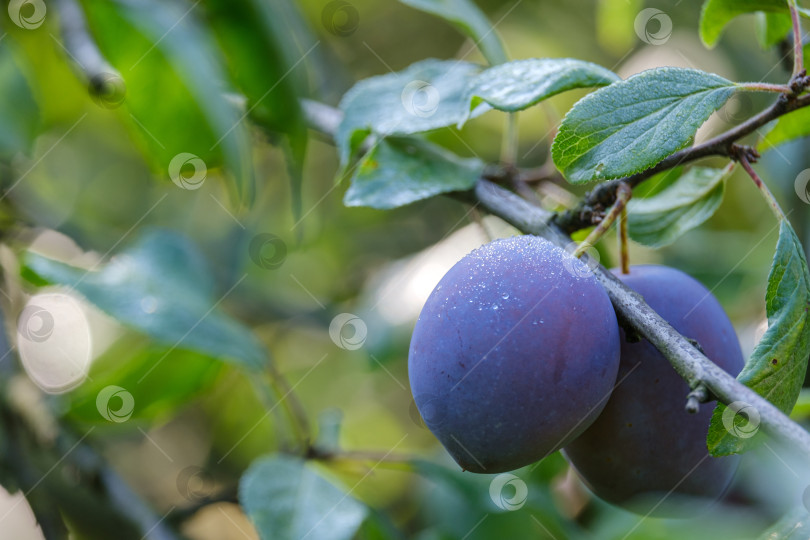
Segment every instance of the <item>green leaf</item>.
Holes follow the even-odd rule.
[[[758,145],[762,150],[766,151],[793,140],[805,137],[810,136],[810,107],[806,107],[790,113],[779,118],[774,125],[765,135]]]
[[[791,419],[798,421],[803,421],[810,420],[810,388],[803,388],[800,393],[798,400],[791,414]]]
[[[722,201],[724,191],[725,179],[729,171],[724,169],[693,167],[673,184],[658,194],[648,198],[632,199],[628,205],[628,234],[634,240],[649,247],[659,247],[670,244],[686,232],[700,225],[713,215]]]
[[[437,146],[414,139],[392,139],[380,140],[357,166],[349,188],[344,197],[344,205],[349,206],[366,206],[379,209],[389,209],[401,206],[442,193],[467,190],[474,187],[484,169],[484,164],[476,158],[461,158]]]
[[[135,329],[166,345],[196,352],[256,369],[261,369],[266,361],[266,354],[263,347],[250,330],[224,313],[218,306],[223,297],[215,298],[214,284],[204,259],[185,238],[170,232],[156,230],[146,234],[129,249],[118,255],[99,270],[84,270],[29,252],[24,262],[27,270],[50,282],[71,287],[102,310],[125,325]]]
[[[263,540],[298,540],[305,538],[324,540],[349,540],[353,537],[369,513],[368,508],[323,476],[304,461],[292,456],[275,455],[262,458],[254,462],[241,478],[239,489],[239,501]]]
[[[721,107],[735,91],[734,83],[715,75],[692,69],[674,68],[659,68],[646,71],[585,96],[567,114],[552,145],[553,160],[569,182],[576,184],[597,180],[625,177],[649,168],[673,153],[691,144],[697,130],[713,112]]]
[[[782,519],[767,530],[763,535],[759,537],[759,540],[805,540],[810,537],[810,514],[807,509],[800,508],[787,513]]]
[[[788,12],[788,5],[786,0],[706,0],[703,5],[700,20],[700,36],[705,45],[710,48],[716,45],[726,25],[733,19],[740,15],[759,11],[773,13]],[[806,17],[810,17],[810,10],[799,8],[800,13]]]
[[[190,400],[205,393],[224,366],[210,357],[196,352],[150,343],[148,337],[129,333],[117,341],[99,357],[94,359],[89,377],[84,383],[64,396],[68,404],[68,414],[72,420],[95,424],[110,424],[99,413],[97,406],[97,397],[104,388],[111,385],[119,386],[132,393],[135,404],[131,418],[136,420],[155,421],[164,420],[176,414],[179,407]]]
[[[810,351],[810,325],[808,321],[808,307],[810,303],[810,278],[803,248],[787,220],[781,220],[779,237],[766,291],[766,311],[768,319],[768,328],[741,372],[737,378],[788,415],[791,411],[798,398],[806,373]],[[711,455],[718,456],[740,453],[748,450],[761,438],[759,433],[752,437],[745,433],[745,429],[725,429],[723,415],[727,408],[723,405],[718,405],[713,414],[707,441]],[[740,415],[732,416],[729,410],[725,421],[748,422]]]
[[[303,24],[295,7],[288,0],[275,0],[274,4],[257,0],[206,0],[208,18],[227,59],[226,67],[242,94],[247,98],[246,109],[250,118],[267,131],[286,135],[287,141],[282,146],[289,164],[288,173],[290,178],[294,220],[300,219],[302,170],[307,144],[307,130],[298,99],[305,87],[306,60],[319,44]]]
[[[763,151],[767,151],[777,146],[793,140],[805,137],[810,136],[810,107],[804,107],[783,116],[779,117],[758,144]],[[810,45],[806,45],[803,50],[804,58],[810,58]]]
[[[481,71],[481,66],[461,61],[428,59],[414,64],[403,71],[370,78],[360,81],[345,94],[339,105],[345,115],[335,136],[342,168],[346,166],[352,156],[371,132],[382,137],[413,134],[458,124],[467,115],[467,88],[470,80]],[[475,115],[483,113],[489,107],[480,107]]]
[[[254,179],[250,164],[248,133],[239,111],[226,97],[227,87],[221,83],[228,80],[221,66],[224,62],[207,30],[196,23],[194,15],[187,13],[185,5],[155,0],[90,3],[85,0],[85,10],[91,30],[103,54],[122,75],[127,85],[124,118],[145,151],[156,172],[169,179],[172,160],[180,154],[193,154],[205,163],[205,171],[224,166],[234,181],[228,183],[233,200],[250,204],[254,196]]]
[[[593,63],[571,59],[528,59],[514,61],[486,69],[471,81],[468,93],[469,110],[474,110],[484,101],[496,109],[511,112],[522,110],[561,92],[577,88],[605,86],[620,80],[614,73]],[[469,117],[466,114],[462,123]]]
[[[792,29],[792,23],[790,15],[786,13],[761,12],[757,14],[757,21],[756,34],[760,44],[763,49],[767,49],[787,38]]]
[[[0,94],[4,97],[0,102],[0,159],[8,159],[12,157],[18,152],[29,152],[39,129],[39,109],[33,98],[33,93],[13,56],[11,48],[7,45],[0,48]]]
[[[507,58],[503,45],[494,29],[486,17],[471,0],[399,0],[403,3],[419,10],[441,17],[455,26],[463,33],[472,39],[490,64],[494,65],[506,62]]]

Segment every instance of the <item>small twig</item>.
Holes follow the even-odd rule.
[[[797,2],[796,0],[788,0],[788,4],[790,11],[792,22],[793,41],[794,45],[793,58],[793,74],[794,78],[798,76],[804,71],[803,54],[803,44],[800,19]]]
[[[64,47],[76,70],[86,81],[90,94],[101,105],[108,108],[116,107],[122,103],[126,94],[126,84],[118,71],[104,57],[95,41],[90,34],[81,6],[74,0],[57,0],[56,5],[59,14],[61,33]]]
[[[627,203],[632,196],[632,189],[626,184],[620,184],[618,187],[616,200],[610,210],[596,227],[577,248],[573,254],[576,257],[580,257],[591,247],[606,233],[617,218],[625,209]]]
[[[686,411],[690,414],[697,414],[700,409],[700,404],[705,403],[709,401],[709,392],[705,385],[701,383],[696,386],[687,396]]]
[[[777,219],[781,221],[786,219],[785,214],[776,200],[773,194],[761,178],[752,167],[751,161],[756,154],[751,154],[750,149],[743,148],[739,148],[736,158],[754,182],[761,194],[766,200]]]

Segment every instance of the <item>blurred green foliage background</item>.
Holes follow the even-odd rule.
[[[218,308],[251,329],[299,397],[307,418],[323,435],[339,416],[339,448],[373,455],[318,461],[318,469],[373,509],[375,518],[357,534],[363,538],[473,539],[478,538],[754,538],[794,503],[805,488],[793,460],[763,448],[746,456],[729,499],[692,521],[643,519],[597,501],[572,477],[558,454],[533,469],[515,472],[529,485],[526,506],[514,513],[498,508],[489,495],[490,478],[460,473],[418,417],[408,387],[406,348],[421,303],[447,268],[490,236],[514,233],[492,217],[477,225],[467,206],[448,198],[430,199],[388,212],[343,206],[334,147],[320,135],[306,130],[295,100],[303,96],[334,105],[356,80],[401,69],[426,57],[484,61],[472,43],[445,22],[391,0],[354,0],[339,7],[325,0],[255,2],[87,1],[82,3],[91,34],[126,84],[126,98],[91,97],[86,79],[68,50],[59,23],[60,2],[49,2],[42,26],[22,29],[3,14],[0,30],[0,175],[6,324],[11,331],[28,295],[49,280],[29,268],[28,250],[96,270],[151,231],[170,230],[203,254],[194,265],[175,268],[177,280],[162,288],[158,300],[183,306],[181,284],[208,289]],[[31,394],[50,420],[83,435],[159,515],[172,515],[208,496],[233,493],[239,477],[255,458],[295,446],[282,409],[264,401],[252,374],[215,353],[166,344],[87,305],[94,346],[89,378],[72,390],[57,395]],[[674,65],[713,71],[733,80],[784,82],[788,76],[778,48],[763,52],[754,38],[756,17],[747,15],[732,22],[719,47],[707,52],[698,39],[699,4],[600,0],[487,2],[478,2],[506,44],[510,58],[571,57],[592,61],[626,76],[653,66]],[[734,321],[746,354],[764,329],[764,289],[777,234],[774,220],[752,184],[739,170],[729,181],[722,209],[707,223],[659,252],[632,245],[632,261],[669,264],[693,275],[713,291]],[[805,244],[810,228],[808,206],[794,193],[794,178],[810,165],[806,139],[766,154],[760,168]],[[519,166],[536,167],[546,162],[553,126],[584,92],[574,90],[520,115]],[[430,134],[430,139],[461,155],[498,162],[504,115],[492,111],[459,130],[447,128]],[[200,509],[178,526],[189,538],[255,538],[256,533],[237,505],[228,500]],[[635,33],[632,22],[643,7],[658,7],[672,19],[673,33],[664,45],[646,45]],[[198,190],[179,189],[166,174],[169,161],[180,151],[201,156],[208,174]],[[700,131],[699,139],[737,124],[768,103],[769,95],[733,100]],[[136,405],[129,421],[113,424],[98,414],[96,397],[109,384],[130,391]],[[340,313],[355,313],[369,329],[363,348],[340,348],[329,336],[330,321]],[[259,234],[275,234],[287,251],[251,255],[251,243]],[[75,538],[99,537],[74,522],[93,519],[92,508],[71,512]],[[611,235],[599,249],[605,265],[616,263],[615,240]],[[8,386],[27,384],[18,367],[4,371]],[[423,459],[414,464],[378,460],[387,454]],[[262,257],[283,262],[265,269]],[[562,186],[579,196],[586,189]]]

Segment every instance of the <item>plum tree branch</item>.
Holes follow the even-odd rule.
[[[677,166],[710,156],[719,156],[735,159],[737,155],[737,142],[773,120],[796,110],[810,105],[810,95],[797,96],[810,82],[803,72],[792,80],[790,85],[795,93],[791,95],[783,94],[769,107],[737,126],[703,143],[679,151],[669,156],[651,168],[627,177],[608,181],[598,185],[574,208],[558,214],[553,220],[565,232],[569,234],[593,224],[588,217],[592,214],[593,209],[604,209],[615,203],[617,188],[622,182],[634,187],[658,173],[671,169]]]
[[[770,435],[788,442],[810,456],[810,434],[790,419],[776,407],[717,366],[646,304],[641,296],[625,285],[613,274],[600,265],[593,272],[606,291],[616,311],[621,324],[645,338],[658,349],[693,390],[703,386],[721,402],[727,405],[737,401],[742,401],[754,407],[760,413],[760,427]],[[564,249],[571,241],[568,231],[557,219],[558,214],[547,211],[482,177],[473,190],[456,195],[461,198],[479,203],[481,207],[504,220],[523,232],[541,236]],[[810,104],[810,96],[794,100],[794,106],[782,99],[769,109],[757,116],[758,120],[741,125],[731,131],[734,135],[726,134],[714,139],[697,152],[702,155],[711,155],[723,147],[727,155],[731,155],[733,145],[736,140],[784,113],[785,109]],[[342,116],[340,110],[307,100],[302,100],[302,106],[312,128],[328,136],[333,136]],[[668,158],[669,167],[683,160],[685,153],[675,160]],[[613,181],[614,191],[620,181]]]
[[[721,402],[727,405],[737,401],[742,401],[754,407],[760,414],[760,427],[768,434],[790,443],[810,455],[810,434],[790,419],[776,407],[717,366],[704,355],[645,303],[642,297],[627,287],[609,271],[599,265],[595,271],[595,275],[607,292],[622,323],[646,339],[664,355],[679,375],[687,381],[692,389],[696,389],[703,385]],[[524,232],[541,236],[563,248],[570,242],[570,238],[552,222],[553,214],[531,204],[509,191],[486,180],[480,180],[475,189],[475,196],[484,208],[503,219]]]

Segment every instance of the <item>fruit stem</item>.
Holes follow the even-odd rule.
[[[626,275],[630,273],[629,250],[627,216],[627,210],[626,205],[621,209],[619,220],[619,236],[618,234],[620,252],[621,268],[621,272]]]
[[[786,216],[776,200],[774,196],[765,183],[752,167],[749,156],[744,150],[739,150],[736,155],[737,159],[754,182],[760,192],[769,204],[774,214],[779,221],[785,220]]]
[[[588,248],[592,247],[609,229],[613,223],[621,213],[632,196],[632,189],[625,183],[620,183],[617,189],[616,201],[609,211],[602,220],[578,247],[574,252],[573,255],[578,258],[582,256]]]

